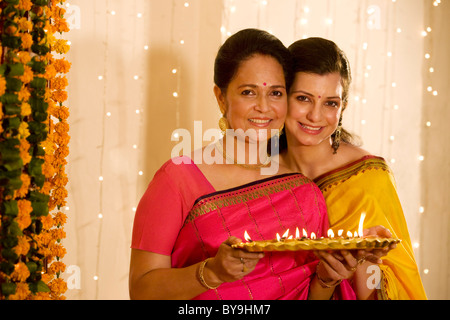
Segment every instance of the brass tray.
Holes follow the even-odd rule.
[[[384,248],[392,244],[396,244],[401,242],[401,239],[389,238],[378,238],[374,237],[372,238],[331,238],[309,239],[283,239],[279,241],[275,240],[242,242],[231,246],[234,248],[239,248],[244,249],[250,252],[277,251],[287,251],[310,250],[344,250],[365,249],[369,249],[373,248],[377,249]]]

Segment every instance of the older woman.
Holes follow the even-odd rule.
[[[354,299],[354,293],[346,281],[342,282],[327,270],[320,270],[320,275],[316,277],[317,258],[309,252],[253,253],[231,247],[246,231],[255,240],[270,239],[289,228],[303,228],[320,236],[328,229],[328,220],[324,199],[319,189],[309,179],[282,166],[270,176],[262,174],[261,169],[271,166],[273,160],[263,151],[271,131],[278,132],[284,123],[287,110],[287,91],[291,81],[290,53],[278,39],[266,32],[247,28],[228,38],[219,51],[215,63],[214,92],[223,115],[220,124],[226,135],[215,146],[211,156],[225,161],[194,163],[197,154],[168,161],[158,170],[139,204],[134,223],[130,269],[130,297],[135,299],[328,299],[334,294],[339,298]],[[358,262],[348,253],[341,267],[348,265],[349,275]],[[201,160],[206,150],[199,150]]]
[[[288,147],[282,154],[282,163],[314,180],[322,191],[326,200],[331,228],[335,229],[354,230],[358,226],[360,215],[366,213],[365,225],[389,227],[393,236],[402,240],[396,249],[391,251],[383,260],[382,264],[374,268],[368,261],[358,267],[353,279],[355,291],[359,299],[377,298],[382,299],[426,299],[425,294],[415,260],[406,223],[396,191],[393,173],[383,158],[373,155],[357,146],[352,135],[342,128],[342,119],[347,106],[351,78],[350,65],[343,51],[338,48],[334,42],[320,38],[310,38],[295,42],[288,48],[293,55],[295,78],[289,94],[289,106],[285,126],[286,130],[285,141]],[[333,263],[331,254],[323,252],[319,255],[325,261],[320,268],[330,268],[327,259]],[[385,233],[382,227],[370,229],[372,233],[390,236],[389,232]],[[380,274],[379,279],[368,279],[373,275]]]

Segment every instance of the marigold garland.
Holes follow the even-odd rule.
[[[67,289],[66,283],[60,276],[66,267],[61,260],[67,252],[60,240],[65,238],[64,225],[68,217],[59,209],[66,204],[67,191],[65,187],[68,181],[65,171],[66,159],[69,152],[68,144],[70,139],[68,122],[69,110],[63,104],[67,99],[68,82],[66,77],[71,65],[62,55],[70,49],[67,41],[56,37],[70,30],[64,17],[65,11],[63,4],[65,0],[58,1],[46,0],[0,0],[0,28],[1,32],[0,53],[1,58],[0,73],[0,299],[20,300],[25,299],[65,299],[64,294]]]

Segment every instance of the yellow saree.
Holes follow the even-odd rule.
[[[365,212],[366,216],[364,224],[365,228],[380,225],[389,229],[393,236],[402,240],[396,249],[390,251],[387,256],[382,258],[383,263],[380,267],[382,274],[380,288],[377,292],[379,299],[404,300],[414,299],[421,300],[426,299],[425,293],[412,249],[410,238],[403,212],[396,190],[393,174],[383,158],[372,156],[366,156],[347,165],[319,176],[314,181],[320,188],[325,198],[328,210],[330,225],[333,230],[357,230],[361,213]]]

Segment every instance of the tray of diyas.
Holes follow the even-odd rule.
[[[400,239],[388,238],[366,237],[368,238],[327,238],[311,239],[307,238],[293,239],[269,240],[242,242],[231,246],[234,248],[239,248],[251,252],[280,251],[316,250],[344,250],[367,249],[381,249],[400,242],[402,241]]]

